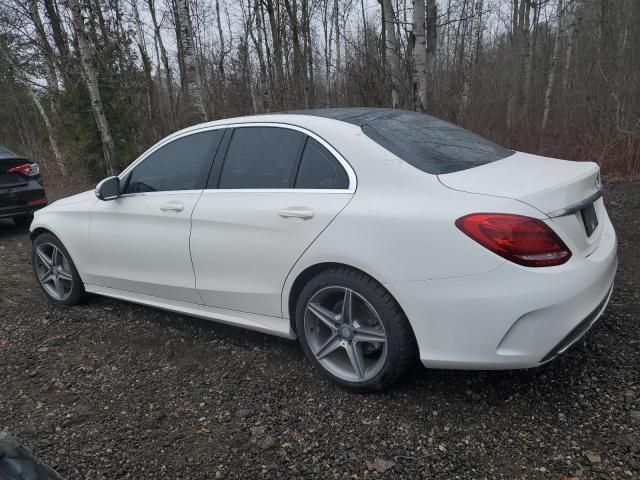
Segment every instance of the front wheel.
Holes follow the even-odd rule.
[[[48,232],[39,235],[34,239],[32,247],[32,263],[35,276],[48,299],[56,303],[67,305],[77,304],[85,294],[84,286],[69,254],[58,238]]]
[[[338,384],[356,391],[381,390],[399,379],[405,372],[415,358],[416,348],[415,340],[407,319],[395,300],[383,286],[362,272],[346,268],[336,268],[319,273],[305,286],[298,299],[296,311],[296,328],[303,350],[312,363],[326,376]]]

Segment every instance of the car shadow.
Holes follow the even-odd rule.
[[[457,370],[427,369],[417,360],[402,380],[387,390],[368,394],[374,396],[408,397],[417,401],[430,398],[435,404],[467,402],[502,408],[511,402],[518,403],[517,398],[534,396],[544,403],[552,398],[557,404],[559,393],[566,391],[565,400],[568,405],[574,400],[571,386],[584,380],[585,373],[593,362],[603,362],[602,358],[593,361],[593,345],[588,341],[599,334],[597,324],[589,334],[569,351],[550,363],[536,368],[516,370]],[[89,302],[92,308],[125,309],[135,309],[131,314],[137,318],[143,318],[159,326],[161,330],[168,329],[176,330],[192,342],[213,341],[232,345],[240,349],[251,350],[257,347],[267,350],[291,364],[291,370],[308,369],[321,382],[326,382],[326,386],[339,392],[340,388],[331,384],[313,369],[297,342],[233,326],[111,299],[94,296]]]
[[[25,236],[28,240],[28,235],[29,231],[28,227],[19,227],[10,219],[0,219],[0,239],[4,238],[12,238],[20,236]]]

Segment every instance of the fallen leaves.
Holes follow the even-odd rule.
[[[366,465],[368,470],[372,470],[381,473],[383,473],[394,466],[395,462],[383,459],[377,456],[372,462],[366,461]]]
[[[585,452],[585,456],[590,462],[594,464],[602,462],[601,461],[601,457],[597,453],[591,452]]]
[[[301,434],[295,430],[290,427],[287,427],[286,430],[289,435],[299,444],[303,444],[303,438]]]

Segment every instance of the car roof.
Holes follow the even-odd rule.
[[[210,125],[219,125],[249,122],[280,122],[304,127],[308,125],[310,117],[332,120],[348,123],[357,126],[362,126],[373,121],[383,119],[394,119],[406,115],[416,115],[422,118],[428,118],[435,122],[445,122],[435,117],[421,113],[398,109],[378,107],[347,107],[345,108],[319,108],[285,111],[227,118],[192,126],[184,130],[199,128]]]
[[[328,108],[297,110],[283,113],[289,114],[302,115],[326,118],[344,122],[359,126],[362,126],[375,120],[384,119],[392,119],[397,118],[403,115],[412,114],[418,115],[423,118],[428,117],[436,121],[442,121],[434,117],[429,115],[398,109],[375,107],[351,107],[347,108]]]

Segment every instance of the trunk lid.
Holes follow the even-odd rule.
[[[578,162],[555,159],[519,152],[517,152],[507,158],[471,169],[437,176],[442,184],[452,189],[468,192],[515,199],[528,204],[550,217],[550,225],[566,240],[573,244],[575,250],[587,255],[597,247],[606,213],[602,199],[599,195],[600,185],[598,165],[592,162]],[[588,236],[583,216],[589,212],[584,212],[592,203],[594,207],[598,223],[594,231]]]

